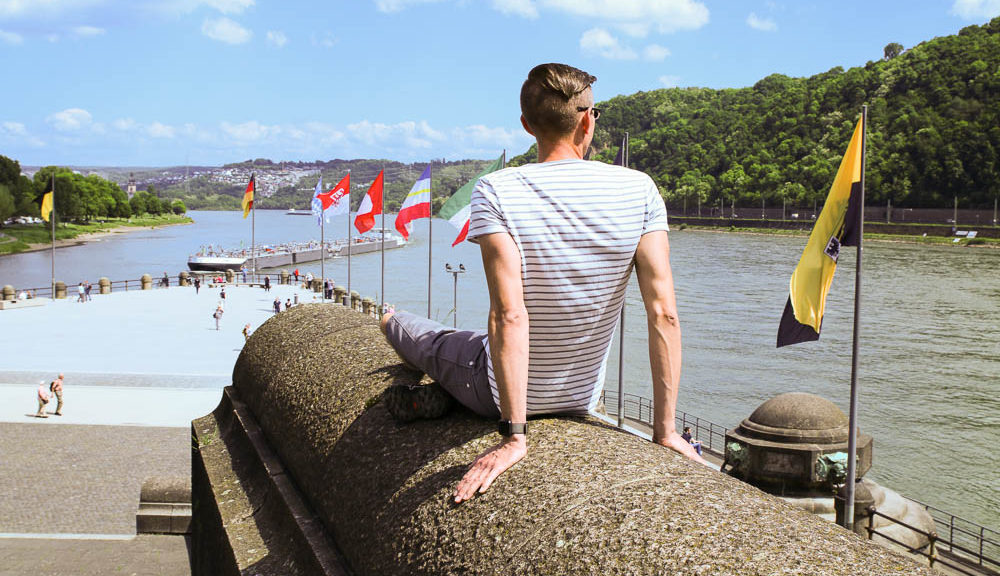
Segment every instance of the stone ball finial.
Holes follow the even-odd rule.
[[[813,394],[797,392],[779,394],[764,402],[747,418],[740,425],[744,433],[749,436],[778,442],[801,443],[820,443],[824,444],[846,442],[848,438],[848,418],[833,402]]]

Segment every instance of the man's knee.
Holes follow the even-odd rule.
[[[393,317],[394,313],[392,312],[386,312],[382,317],[380,324],[380,329],[384,336],[387,332],[387,325],[390,319]]]

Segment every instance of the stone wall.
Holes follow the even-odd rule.
[[[451,502],[454,487],[476,455],[499,440],[493,423],[459,410],[443,419],[396,425],[379,399],[392,382],[413,382],[419,377],[401,366],[372,319],[336,305],[302,305],[272,318],[254,333],[235,366],[232,384],[216,412],[193,422],[194,565],[196,574],[699,574],[931,574],[918,564],[716,471],[688,461],[665,449],[589,418],[550,418],[533,421],[527,458],[503,475],[487,493],[457,507]]]

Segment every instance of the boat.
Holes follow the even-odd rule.
[[[308,216],[313,214],[311,210],[302,210],[291,208],[286,212],[286,215],[293,215]]]
[[[293,266],[301,263],[317,261],[323,258],[324,254],[319,242],[296,242],[273,245],[257,245],[256,250],[256,266],[257,270],[287,266]],[[217,247],[204,247],[196,254],[189,256],[188,267],[193,271],[224,271],[228,269],[238,271],[244,266],[251,268],[255,265],[251,250],[227,250]],[[382,245],[383,229],[377,228],[365,234],[353,237],[350,242],[345,239],[325,243],[325,257],[330,258],[357,255],[379,251]],[[395,249],[406,245],[406,240],[385,228],[385,250]]]
[[[346,240],[338,240],[333,246],[334,254],[338,257],[344,257],[348,255],[358,255],[378,251],[382,248],[383,230],[384,232],[385,250],[398,248],[406,245],[407,241],[403,238],[388,229],[374,228],[369,232],[359,236],[355,236],[349,244]]]

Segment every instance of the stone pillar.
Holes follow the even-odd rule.
[[[870,483],[864,481],[860,481],[855,483],[855,497],[853,530],[854,532],[867,538],[868,516],[869,518],[868,508],[875,506],[875,499],[871,490]],[[846,483],[838,491],[834,499],[834,506],[836,513],[836,524],[842,527],[846,509]]]
[[[181,271],[178,276],[178,285],[183,287],[184,286],[190,286],[189,273],[186,271]]]
[[[352,309],[360,311],[361,298],[358,292],[354,291],[350,291],[350,296],[351,302],[350,306]]]
[[[339,304],[346,305],[346,301],[347,291],[343,286],[334,286],[334,292],[335,296],[334,301]]]
[[[283,269],[280,274],[280,284],[285,285],[290,285],[290,275],[288,271]]]
[[[318,278],[313,278],[312,282],[310,287],[314,293],[320,293],[322,290],[322,280]]]
[[[370,316],[374,316],[374,312],[375,304],[373,299],[367,297],[362,299],[362,312],[366,315]]]
[[[2,291],[2,296],[3,300],[7,301],[15,299],[15,291],[12,285],[4,285]]]
[[[225,272],[225,278],[227,283],[233,283],[235,279],[235,272],[231,269],[227,269]]]
[[[110,280],[106,277],[101,277],[98,282],[99,288],[99,294],[110,294],[112,290],[111,288],[111,284]]]
[[[65,282],[60,281],[55,282],[55,292],[54,297],[57,299],[66,299],[67,295],[67,291]]]
[[[141,284],[141,290],[148,290],[152,289],[152,279],[149,274],[145,274],[140,278]]]

